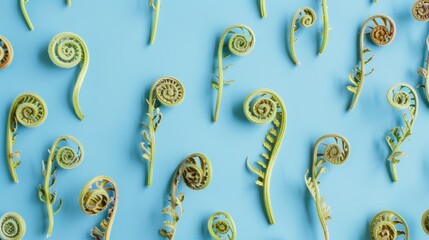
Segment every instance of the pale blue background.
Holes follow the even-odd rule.
[[[68,134],[75,136],[84,144],[86,152],[84,163],[76,170],[60,170],[56,187],[64,202],[63,210],[55,217],[56,223],[52,239],[89,239],[90,228],[103,217],[88,217],[80,211],[77,200],[81,189],[88,180],[98,175],[108,175],[116,180],[120,190],[119,207],[112,233],[112,239],[161,239],[158,232],[164,218],[160,213],[166,202],[171,176],[180,162],[192,152],[203,152],[211,159],[214,175],[208,189],[198,192],[182,188],[187,198],[184,204],[185,213],[179,223],[176,240],[210,239],[206,229],[206,222],[211,213],[220,210],[228,211],[235,219],[239,239],[273,240],[323,239],[313,204],[304,183],[303,176],[310,163],[313,144],[323,134],[338,132],[349,139],[352,153],[348,162],[340,167],[331,167],[322,180],[321,190],[332,207],[333,220],[328,223],[332,239],[368,239],[368,226],[373,215],[384,209],[391,209],[401,214],[409,224],[412,239],[425,239],[420,223],[421,214],[429,207],[429,192],[427,172],[429,168],[427,145],[429,110],[423,92],[419,91],[421,103],[411,143],[407,142],[401,147],[410,155],[398,165],[399,183],[391,184],[385,162],[389,152],[384,140],[386,132],[400,122],[401,112],[393,110],[385,99],[386,90],[396,82],[406,82],[414,86],[423,80],[415,73],[424,62],[426,51],[427,24],[413,20],[410,11],[413,1],[381,0],[375,5],[368,0],[356,1],[328,0],[332,31],[325,54],[317,56],[319,32],[322,28],[320,1],[267,1],[268,19],[260,20],[257,0],[211,0],[163,1],[156,43],[152,47],[147,46],[151,23],[151,13],[147,0],[97,1],[73,0],[71,9],[65,6],[65,0],[31,1],[26,7],[35,27],[35,32],[28,31],[16,0],[3,0],[0,9],[0,34],[6,36],[13,44],[15,57],[11,66],[0,72],[0,117],[3,129],[0,133],[0,146],[5,145],[5,124],[9,108],[16,96],[25,91],[37,92],[45,99],[49,108],[49,116],[43,125],[34,129],[21,128],[15,149],[22,149],[22,164],[18,170],[21,184],[11,184],[6,162],[2,156],[0,183],[0,212],[17,211],[26,219],[28,227],[26,239],[43,239],[46,231],[46,214],[44,206],[37,198],[37,186],[42,180],[39,163],[48,156],[47,150],[58,136]],[[277,223],[273,227],[267,224],[254,176],[245,167],[246,155],[254,160],[263,149],[261,143],[267,127],[250,124],[242,113],[242,104],[247,94],[259,88],[272,88],[282,96],[288,111],[288,127],[271,181],[272,203]],[[140,125],[146,110],[144,100],[152,82],[165,75],[176,76],[186,87],[186,100],[178,107],[170,109],[163,108],[164,120],[157,133],[157,155],[152,188],[145,187],[146,163],[139,158]],[[357,32],[368,17],[377,13],[386,13],[397,22],[398,36],[389,47],[374,47],[376,72],[367,79],[361,98],[352,113],[345,111],[352,95],[345,90],[348,74],[357,62]],[[256,46],[249,56],[233,59],[235,65],[226,72],[227,79],[236,79],[236,84],[225,88],[219,122],[211,124],[214,91],[210,87],[218,39],[225,28],[234,23],[244,23],[254,29],[257,39]],[[91,62],[80,96],[81,104],[87,120],[80,122],[75,116],[70,103],[71,91],[79,69],[62,69],[55,66],[48,57],[47,48],[52,37],[62,31],[73,31],[84,38],[90,50]],[[292,14],[304,4],[313,7],[319,15],[317,24],[312,28],[298,33],[297,52],[303,66],[294,67],[288,57],[287,42]],[[5,147],[1,147],[1,153],[5,157]]]

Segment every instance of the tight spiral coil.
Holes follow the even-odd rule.
[[[24,236],[26,232],[26,224],[23,218],[18,213],[12,212],[8,212],[3,215],[0,219],[0,225],[1,223],[0,230],[0,239],[5,240],[21,240]]]
[[[421,220],[421,224],[424,231],[428,236],[429,234],[429,209],[425,211],[422,216]]]
[[[89,52],[85,42],[81,37],[74,33],[68,32],[64,32],[55,36],[51,41],[48,48],[48,52],[51,59],[53,63],[62,68],[71,68],[76,66],[81,62],[81,70],[77,79],[73,92],[72,100],[75,112],[77,116],[80,120],[84,120],[84,116],[81,110],[79,103],[79,97],[80,89],[83,83],[89,64]]]
[[[232,218],[228,213],[224,212],[216,212],[210,216],[208,223],[208,228],[209,232],[213,239],[218,240],[235,240],[236,238],[236,233],[235,224]]]
[[[307,28],[312,26],[315,24],[317,17],[315,12],[312,8],[308,7],[304,7],[300,9],[299,9],[295,15],[296,16],[301,16],[299,19],[300,24],[304,27]]]
[[[369,35],[373,43],[380,46],[385,46],[389,44],[394,40],[396,33],[396,27],[395,23],[390,17],[383,15],[376,15],[367,19],[363,26],[362,32],[368,27],[370,30],[370,32],[364,35]],[[370,25],[368,24],[373,23]]]
[[[156,97],[156,99],[162,103],[164,105],[172,107],[178,105],[184,100],[185,92],[184,86],[182,84],[179,80],[173,77],[167,76],[169,77],[164,77],[158,80],[154,83],[154,89]]]
[[[0,69],[3,69],[9,66],[11,63],[13,59],[14,54],[13,53],[13,49],[11,43],[4,37],[0,35]]]
[[[255,42],[255,36],[253,30],[246,26],[245,25],[237,24],[238,25],[233,25],[227,28],[228,29],[224,31],[222,38],[225,39],[228,34],[232,34],[232,35],[229,39],[228,44],[228,48],[230,52],[238,56],[244,56],[250,53],[253,49]],[[241,33],[237,33],[237,30],[241,30]]]
[[[389,89],[387,93],[387,100],[390,105],[394,108],[400,110],[406,109],[413,103],[415,103],[415,99],[417,98],[417,95],[415,91],[409,84],[403,83],[398,83],[389,88]]]
[[[415,19],[419,21],[426,22],[429,20],[429,0],[418,0],[413,4],[412,9],[412,14]]]
[[[371,239],[376,240],[396,240],[403,239],[405,240],[409,239],[409,234],[408,227],[404,219],[398,214],[392,211],[383,211],[376,214],[373,218],[370,224],[370,231]]]
[[[265,90],[258,90],[249,95],[246,99],[243,105],[244,112],[247,119],[253,123],[258,124],[265,124],[273,121],[273,120],[277,115],[278,109],[277,102],[273,96],[270,96],[269,91]]]
[[[89,181],[84,187],[81,192],[79,199],[80,207],[83,212],[88,215],[97,215],[108,208],[107,217],[101,221],[99,229],[96,225],[92,230],[91,235],[94,239],[101,240],[107,240],[110,238],[110,234],[114,220],[117,208],[118,202],[118,191],[117,186],[114,180],[106,176],[98,176]]]
[[[76,146],[76,150],[73,148],[69,146],[63,146],[58,149],[55,156],[57,163],[61,168],[66,169],[71,169],[75,168],[80,165],[83,161],[84,154],[84,150],[82,145],[76,138],[69,136],[64,136],[60,138],[60,141],[69,142],[73,142]]]
[[[350,147],[349,142],[345,138],[340,135],[336,134],[329,134],[322,137],[317,141],[316,146],[316,152],[322,151],[324,153],[317,154],[324,158],[328,162],[334,165],[340,165],[344,163],[348,159],[350,152]],[[322,146],[321,150],[317,149]]]

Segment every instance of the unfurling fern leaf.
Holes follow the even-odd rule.
[[[391,153],[387,160],[390,161],[391,169],[391,175],[394,182],[398,181],[396,166],[400,161],[399,159],[407,155],[403,152],[398,150],[402,144],[408,137],[412,135],[412,128],[414,124],[415,120],[417,116],[418,104],[418,100],[416,91],[409,85],[405,83],[399,83],[394,85],[388,90],[387,95],[387,99],[389,104],[394,108],[400,110],[408,110],[408,114],[404,113],[402,117],[405,127],[399,126],[394,128],[390,130],[388,135],[385,138],[388,145],[391,151]]]
[[[393,40],[395,36],[396,32],[396,27],[394,21],[390,17],[382,15],[376,15],[367,19],[364,23],[362,27],[360,32],[359,53],[360,57],[360,61],[351,72],[349,75],[349,80],[351,83],[351,85],[347,86],[347,90],[353,94],[353,98],[349,108],[349,111],[353,109],[359,97],[364,83],[365,77],[373,73],[374,68],[367,72],[365,71],[365,67],[368,63],[372,61],[374,56],[369,48],[366,48],[364,44],[364,37],[369,35],[371,39],[376,45],[383,46],[390,44]],[[368,28],[371,32],[365,33],[365,32]],[[368,53],[372,54],[368,57],[365,57]]]
[[[327,226],[327,221],[331,219],[330,212],[330,207],[325,203],[325,199],[321,197],[318,185],[320,184],[319,177],[328,170],[324,165],[324,163],[329,162],[330,164],[337,165],[343,164],[349,156],[350,148],[348,141],[343,137],[337,134],[329,134],[323,136],[317,140],[313,152],[311,175],[307,176],[311,172],[308,168],[304,176],[305,183],[314,200],[321,225],[323,229],[325,240],[329,240],[329,234]]]
[[[148,110],[147,115],[149,124],[143,123],[144,129],[141,133],[144,139],[140,144],[140,147],[143,151],[142,157],[149,161],[148,175],[147,180],[147,185],[151,187],[155,155],[155,134],[163,118],[163,116],[160,110],[160,105],[165,105],[171,107],[179,105],[183,101],[185,92],[182,83],[174,77],[164,77],[159,79],[153,84],[149,94],[149,99],[145,99],[148,106]]]
[[[247,158],[246,162],[247,168],[256,175],[259,177],[255,182],[258,186],[262,187],[264,192],[264,200],[266,213],[270,224],[274,224],[274,217],[272,212],[269,189],[270,186],[271,174],[273,168],[286,130],[286,108],[280,96],[272,90],[265,89],[261,89],[250,94],[246,99],[244,103],[244,111],[246,116],[252,123],[261,124],[272,123],[273,125],[268,131],[262,144],[266,151],[261,154],[263,159],[256,162],[261,168],[253,167]]]

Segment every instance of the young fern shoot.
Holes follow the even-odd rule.
[[[261,18],[265,18],[267,17],[266,8],[265,0],[259,0],[260,2],[260,10]]]
[[[412,135],[412,128],[416,119],[418,111],[418,100],[416,92],[411,86],[405,83],[397,83],[390,88],[387,93],[387,100],[390,105],[394,108],[398,110],[407,110],[409,114],[405,113],[402,116],[405,125],[404,127],[400,126],[394,128],[390,130],[388,136],[386,136],[386,140],[391,152],[390,156],[388,157],[388,161],[390,161],[391,167],[391,175],[394,182],[398,181],[396,166],[400,161],[399,158],[405,157],[407,155],[405,153],[399,150],[399,149],[402,144],[408,137]]]
[[[42,124],[45,120],[47,118],[48,112],[47,106],[44,100],[39,96],[35,94],[31,93],[23,93],[16,98],[11,106],[8,118],[7,131],[6,141],[7,155],[7,159],[11,176],[14,183],[18,183],[19,181],[16,171],[16,168],[21,164],[20,157],[20,151],[14,151],[13,146],[17,139],[17,132],[19,124],[20,124],[26,127],[33,128],[38,126]]]
[[[193,190],[202,190],[207,187],[211,180],[212,173],[211,164],[208,158],[204,155],[200,153],[194,153],[189,156],[180,164],[175,173],[172,180],[170,192],[170,205],[162,209],[161,213],[168,215],[172,219],[168,221],[164,221],[164,228],[160,230],[160,234],[164,237],[173,240],[177,229],[177,224],[182,216],[183,211],[182,204],[185,198],[184,194],[178,191],[178,189],[181,178],[187,187]]]
[[[373,43],[379,46],[386,46],[392,42],[395,36],[396,32],[396,27],[394,21],[390,17],[383,15],[374,15],[366,20],[363,25],[360,32],[359,51],[360,61],[350,73],[349,76],[349,80],[352,84],[347,86],[347,90],[353,94],[353,98],[349,108],[349,111],[353,109],[361,93],[364,83],[365,77],[373,73],[374,68],[367,72],[365,70],[366,65],[373,60],[374,55],[372,55],[368,58],[365,57],[365,55],[370,54],[371,50],[365,46],[364,41],[365,36],[369,35]],[[365,32],[368,28],[371,32]]]
[[[29,0],[18,0],[20,1],[20,5],[22,13],[27,24],[29,29],[32,31],[34,30],[33,24],[32,23],[27,12],[26,7],[25,5],[27,4]]]
[[[4,37],[0,35],[0,70],[5,68],[9,66],[11,63],[13,59],[14,54],[13,53],[13,49],[11,43]]]
[[[424,84],[418,85],[417,88],[424,88],[427,101],[429,101],[429,86],[428,88],[429,80],[429,73],[428,75],[429,69],[429,34],[426,40],[426,43],[428,51],[426,60],[426,64],[425,68],[422,68],[422,67],[418,70],[418,74],[419,74],[424,77]],[[429,6],[428,4],[428,8],[429,10]]]
[[[318,217],[324,233],[324,239],[329,240],[329,234],[327,225],[327,221],[331,219],[330,212],[330,207],[326,204],[325,199],[321,194],[319,188],[320,181],[319,180],[321,175],[327,171],[327,168],[323,165],[327,162],[333,165],[340,165],[344,163],[349,156],[350,150],[350,146],[347,140],[339,134],[329,134],[323,136],[316,141],[313,153],[311,176],[307,176],[310,172],[308,168],[305,174],[304,178],[306,185],[314,200],[316,206]]]
[[[329,24],[328,8],[327,4],[327,0],[322,0],[322,8],[323,16],[322,14],[323,28],[322,37],[322,41],[321,45],[319,49],[319,53],[320,55],[325,51],[327,44],[329,36],[329,31],[331,30]]]
[[[68,32],[64,32],[55,36],[51,41],[49,45],[48,52],[51,59],[53,63],[59,67],[64,68],[72,68],[80,64],[81,70],[77,79],[73,92],[72,100],[75,113],[80,120],[83,120],[85,117],[81,110],[79,102],[79,93],[89,66],[90,57],[88,49],[86,44],[82,38],[76,34]]]
[[[410,239],[409,236],[409,232],[407,224],[401,216],[395,212],[391,211],[381,211],[374,216],[370,224],[370,232],[371,240],[391,239],[394,240],[406,240]]]
[[[22,216],[15,212],[9,212],[7,213],[6,213],[0,217],[0,239],[5,240],[20,240],[24,238],[26,231],[26,225],[25,221],[22,217]]]
[[[295,43],[297,40],[297,38],[295,38],[295,32],[297,32],[300,28],[300,27],[297,23],[298,21],[302,27],[307,28],[308,28],[314,25],[316,21],[316,14],[314,10],[312,8],[308,7],[302,7],[296,11],[294,16],[292,22],[290,30],[290,37],[289,41],[290,51],[293,62],[297,65],[301,64],[300,63],[295,53]]]
[[[42,175],[44,178],[44,184],[39,184],[38,191],[39,200],[46,204],[49,222],[46,238],[49,238],[52,234],[54,226],[54,216],[62,209],[62,198],[59,199],[59,203],[55,210],[53,210],[53,205],[56,204],[57,192],[51,192],[50,188],[53,187],[57,179],[57,166],[55,166],[55,161],[58,166],[64,169],[74,169],[82,163],[84,155],[84,149],[80,142],[75,138],[71,136],[62,136],[56,140],[50,150],[48,150],[49,156],[47,161],[42,160]]]
[[[213,122],[216,122],[218,117],[224,85],[229,85],[234,83],[234,80],[224,81],[224,71],[228,69],[232,64],[223,67],[223,60],[231,56],[231,55],[244,56],[251,52],[255,44],[255,36],[253,30],[246,26],[241,24],[237,24],[229,27],[224,31],[219,42],[218,53],[218,57],[217,72],[213,75],[216,80],[211,83],[212,88],[218,91],[215,110],[213,118]],[[225,54],[224,48],[227,43],[229,52]],[[227,41],[228,36],[229,40]]]
[[[158,20],[161,6],[161,0],[149,0],[149,4],[151,8],[155,11],[154,16],[152,30],[151,29],[150,45],[153,45],[155,41],[156,33],[158,24]]]
[[[271,205],[270,192],[270,184],[272,172],[279,152],[286,129],[287,118],[286,107],[281,98],[276,92],[268,89],[260,89],[250,94],[246,99],[243,106],[245,115],[251,123],[258,124],[257,125],[271,123],[272,125],[269,129],[263,141],[263,146],[266,150],[261,155],[262,159],[256,162],[258,167],[253,166],[247,158],[247,168],[259,178],[255,182],[257,186],[261,187],[263,191],[265,210],[269,223],[274,225],[275,221]]]
[[[216,212],[210,216],[208,223],[208,229],[211,236],[214,240],[235,240],[236,238],[236,231],[235,224],[232,218],[228,213],[224,212]]]
[[[415,19],[422,22],[426,22],[429,21],[429,0],[416,0],[412,7],[412,14]]]
[[[96,226],[93,227],[90,236],[97,240],[110,240],[110,234],[113,224],[117,209],[118,201],[118,195],[119,195],[117,186],[114,180],[109,177],[105,176],[98,176],[89,181],[84,187],[81,192],[79,199],[80,207],[83,212],[88,215],[97,215],[107,209],[107,217],[100,222],[100,229]]]
[[[142,157],[149,161],[148,175],[147,180],[147,185],[152,186],[152,180],[155,156],[155,133],[161,122],[163,116],[160,110],[160,106],[163,105],[170,107],[178,106],[184,99],[185,95],[185,90],[181,82],[175,78],[167,76],[159,79],[153,84],[149,94],[149,99],[145,99],[148,105],[148,110],[147,114],[148,118],[148,123],[142,123],[145,129],[141,133],[144,139],[140,144],[140,148],[144,151]]]

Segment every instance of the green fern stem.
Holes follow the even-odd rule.
[[[79,98],[80,90],[82,86],[84,80],[89,66],[89,55],[83,63],[82,68],[78,76],[73,92],[72,99],[75,113],[78,117],[80,120],[84,120],[85,117],[81,109],[79,102]],[[88,52],[87,48],[85,51]]]
[[[153,113],[155,110],[155,102],[153,94],[156,86],[155,87],[155,83],[150,91],[150,93],[148,105],[148,118],[149,116],[148,124],[150,136],[150,147],[151,145],[150,151],[150,155],[151,157],[149,161],[148,175],[147,180],[147,186],[151,186],[152,185],[153,173],[155,154],[155,145],[156,147],[155,140],[155,133]]]
[[[213,123],[217,121],[221,103],[224,85],[224,81],[223,62],[223,48],[224,42],[226,35],[223,35],[219,44],[218,57],[218,77],[219,75],[218,82],[218,89],[215,111],[213,119]]]
[[[13,134],[11,122],[12,121],[11,117],[8,118],[7,137],[7,156],[9,168],[9,171],[13,182],[15,183],[19,183],[19,180],[17,175],[16,170],[17,165],[14,164],[15,160],[14,162],[13,143]]]
[[[289,40],[289,44],[291,57],[296,66],[297,65],[301,64],[300,63],[296,55],[295,50],[295,41],[297,40],[295,37],[295,32],[299,29],[299,25],[297,25],[297,21],[303,28],[308,28],[314,25],[316,21],[316,15],[315,11],[311,8],[307,7],[302,7],[296,11],[293,17],[293,18],[290,29]]]
[[[20,4],[22,13],[25,19],[29,29],[32,31],[34,30],[33,24],[32,23],[29,17],[26,9],[25,4],[28,3],[29,0],[20,0]]]
[[[54,154],[50,154],[47,164],[45,175],[44,184],[43,188],[44,190],[46,208],[48,213],[48,223],[49,221],[48,228],[46,238],[49,238],[52,234],[52,233],[54,226],[54,214],[51,202],[50,191],[49,192],[50,183],[52,168]],[[55,143],[52,149],[51,147],[51,152],[53,153],[56,149],[56,145]]]
[[[70,7],[71,5],[71,0],[67,0],[67,6]]]
[[[161,0],[155,0],[151,0],[150,4],[151,6],[155,11],[155,15],[153,20],[153,24],[151,32],[150,44],[152,45],[154,44],[157,30],[159,15],[160,14]],[[154,2],[156,1],[156,5]]]
[[[323,215],[322,203],[323,201],[320,195],[318,187],[317,189],[315,203],[318,216],[319,220],[323,230],[325,240],[329,240],[329,233],[326,220],[324,214]],[[317,185],[316,181],[313,180],[313,183]]]
[[[425,68],[420,68],[418,72],[420,75],[424,77],[424,83],[423,85],[419,85],[418,88],[422,87],[425,89],[425,93],[427,101],[429,101],[429,85],[428,87],[429,81],[429,73],[428,75],[429,69],[429,34],[426,40],[426,43],[428,51],[427,52],[426,63]]]
[[[329,34],[329,20],[328,11],[327,0],[322,0],[323,21],[324,27],[323,25],[323,30],[322,43],[319,50],[319,54],[322,54],[325,50],[327,45]]]
[[[261,18],[266,18],[267,16],[266,11],[266,7],[265,0],[260,0],[260,10]]]

